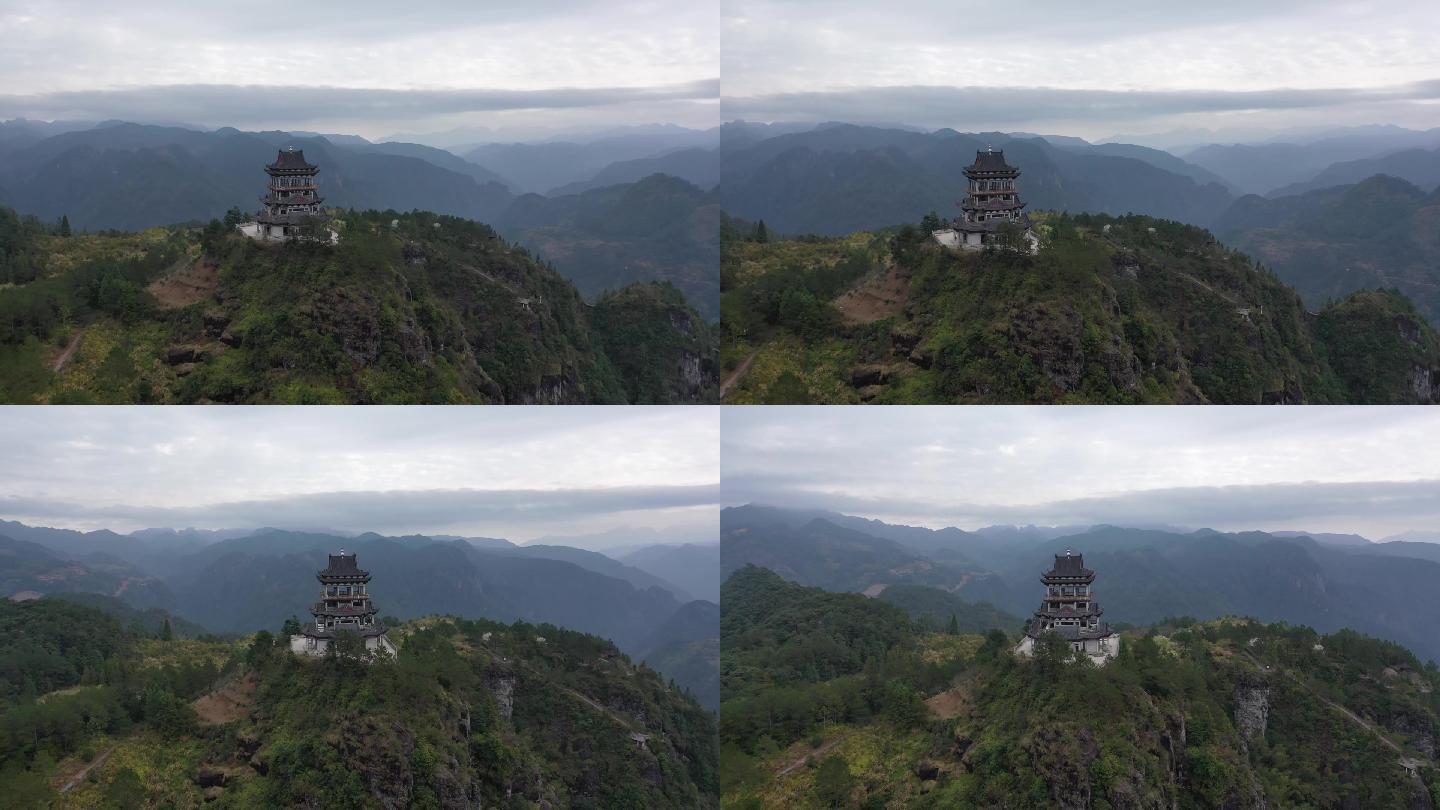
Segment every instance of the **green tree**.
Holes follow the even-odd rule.
[[[960,635],[960,630],[958,622],[958,618],[956,614],[952,612],[947,628],[947,633],[952,636],[956,636]]]
[[[232,230],[240,224],[248,220],[247,214],[237,207],[232,207],[226,213],[224,217],[223,224],[227,230]]]
[[[171,641],[173,638],[173,631],[169,617],[167,616],[163,621],[163,622],[159,635],[160,640],[165,641]]]
[[[766,389],[764,396],[764,404],[778,405],[783,404],[807,404],[811,401],[808,388],[802,379],[792,372],[787,370],[779,375]]]
[[[922,217],[921,228],[927,234],[932,233],[935,231],[944,229],[946,227],[944,221],[933,211]]]
[[[755,230],[754,242],[762,244],[769,243],[770,239],[769,233],[763,219],[758,221]]]
[[[290,638],[301,633],[301,624],[297,617],[293,615],[282,623],[281,633],[277,640],[277,644],[283,642],[287,645]]]
[[[832,755],[821,763],[816,774],[815,788],[817,797],[829,807],[840,807],[846,803],[854,786],[854,779],[844,758],[838,755]]]
[[[68,219],[68,215],[62,215],[58,228],[58,234],[62,237],[69,237],[71,234],[71,226]]]

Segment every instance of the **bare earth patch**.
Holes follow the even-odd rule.
[[[910,292],[910,278],[908,272],[892,264],[882,273],[867,276],[855,287],[835,300],[834,304],[848,323],[857,324],[866,324],[888,317],[902,314]]]
[[[934,718],[943,720],[966,714],[969,705],[968,694],[962,688],[955,688],[936,695],[926,700],[925,703]]]
[[[213,295],[218,285],[219,265],[201,258],[153,282],[147,289],[157,300],[163,308],[171,309],[184,307],[206,300]]]
[[[231,722],[246,716],[254,704],[258,681],[257,677],[252,671],[239,679],[231,682],[222,687],[195,700],[192,704],[201,722],[208,725],[216,725]]]

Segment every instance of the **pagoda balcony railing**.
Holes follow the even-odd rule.
[[[342,606],[328,606],[322,603],[318,603],[312,606],[310,613],[315,613],[331,615],[364,615],[370,613],[377,612],[373,605],[368,604],[362,607],[356,607],[348,605]]]

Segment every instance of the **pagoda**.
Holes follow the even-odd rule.
[[[1044,600],[1036,611],[1016,651],[1023,655],[1032,655],[1037,639],[1048,633],[1056,633],[1066,640],[1075,654],[1088,656],[1096,665],[1102,665],[1119,653],[1120,635],[1099,619],[1104,610],[1098,605],[1092,585],[1096,575],[1094,571],[1084,567],[1083,556],[1067,549],[1064,555],[1055,555],[1054,567],[1040,578],[1045,587]]]
[[[1008,225],[1022,231],[1032,253],[1036,249],[1037,241],[1030,229],[1030,219],[1024,211],[1025,203],[1020,201],[1016,185],[1020,170],[1007,164],[1003,152],[988,148],[977,152],[974,163],[963,169],[968,181],[967,194],[959,204],[962,210],[961,216],[954,220],[951,228],[934,232],[935,239],[948,246],[977,250],[993,242],[999,229]]]
[[[377,611],[370,598],[367,587],[371,577],[369,572],[358,568],[355,554],[342,551],[328,556],[328,566],[315,575],[322,586],[321,599],[310,608],[314,621],[303,626],[300,634],[290,637],[293,652],[319,656],[324,656],[339,633],[352,631],[362,639],[367,652],[395,653],[395,648],[386,635],[385,624],[376,618]]]
[[[278,152],[276,161],[264,167],[269,179],[266,195],[260,198],[264,208],[255,218],[253,237],[265,240],[284,240],[301,235],[301,225],[314,221],[324,222],[327,218],[322,207],[323,198],[319,196],[316,181],[318,166],[306,162],[302,151],[291,148]]]

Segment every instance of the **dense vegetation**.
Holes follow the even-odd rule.
[[[1244,255],[1225,248],[1203,229],[1148,217],[1044,214],[1039,255],[1002,250],[968,253],[945,250],[927,237],[936,220],[894,231],[829,239],[777,240],[731,226],[722,245],[722,369],[728,373],[750,364],[726,397],[735,402],[1001,403],[1005,402],[1168,403],[1432,402],[1437,398],[1430,371],[1440,367],[1434,331],[1418,315],[1373,296],[1351,297],[1311,316],[1296,294]],[[1358,347],[1386,349],[1384,356],[1361,362]],[[1385,372],[1379,379],[1359,379],[1371,371]]]
[[[43,806],[54,794],[51,780],[59,773],[73,773],[96,756],[94,744],[121,735],[154,733],[173,737],[193,732],[196,716],[187,702],[212,685],[226,654],[224,644],[144,639],[98,610],[49,598],[18,603],[0,601],[0,754],[0,794],[15,807]],[[119,769],[110,783],[95,790],[110,806],[135,807],[135,772]]]
[[[721,741],[725,792],[733,793],[761,785],[766,761],[830,723],[882,723],[904,732],[924,724],[923,693],[941,689],[957,671],[956,661],[935,662],[923,654],[916,627],[902,610],[855,594],[836,594],[792,584],[765,569],[753,565],[736,572],[723,584],[721,631],[722,668]]]
[[[394,630],[400,655],[368,662],[358,639],[346,640],[326,659],[302,659],[288,653],[288,638],[262,631],[243,643],[141,639],[97,610],[49,599],[0,605],[0,792],[12,806],[108,807],[213,806],[439,807],[464,806],[581,808],[714,807],[718,780],[713,716],[645,667],[636,667],[605,640],[550,626],[430,619]]]
[[[599,325],[570,282],[520,248],[507,246],[489,227],[455,217],[370,211],[344,213],[336,222],[340,244],[294,243],[267,246],[248,240],[217,220],[203,229],[155,229],[142,234],[38,235],[24,228],[10,234],[14,247],[0,244],[0,255],[41,256],[46,272],[31,282],[0,290],[0,399],[13,402],[454,403],[695,402],[713,398],[713,343],[703,320],[673,295],[624,290],[606,302]],[[627,340],[659,338],[664,345],[638,348]],[[59,371],[53,371],[65,346],[74,350]],[[617,347],[617,358],[609,357],[602,346]]]
[[[1067,644],[1045,639],[1034,659],[1019,659],[1009,652],[1016,638],[999,630],[943,646],[887,604],[795,585],[757,568],[745,568],[727,580],[722,625],[725,660],[721,730],[725,805],[733,807],[1092,807],[1096,808],[1431,807],[1440,797],[1440,773],[1434,769],[1440,672],[1399,646],[1345,630],[1325,637],[1303,627],[1230,619],[1202,623],[1183,618],[1125,635],[1120,656],[1103,669],[1070,658]],[[884,687],[891,694],[911,693],[920,711],[887,712],[865,701],[845,702],[847,676],[878,686],[879,671],[898,676]],[[1409,777],[1401,760],[1419,773]]]

